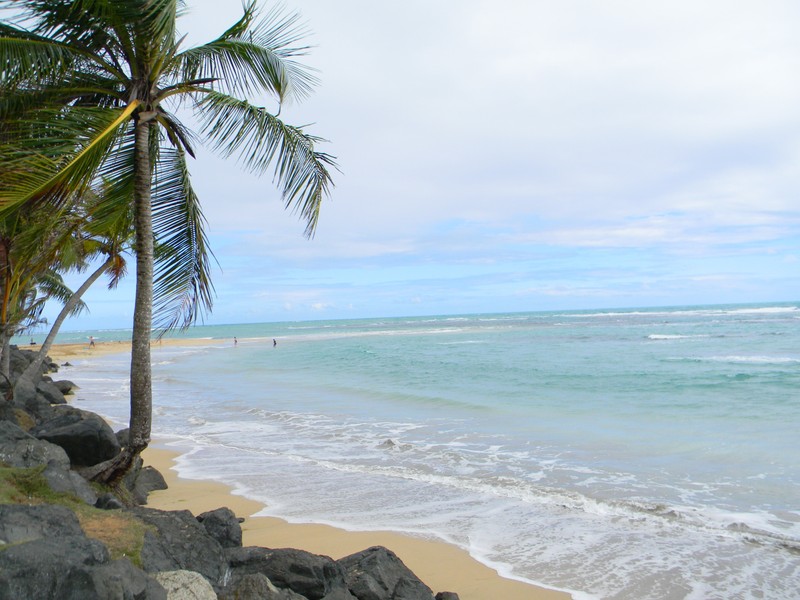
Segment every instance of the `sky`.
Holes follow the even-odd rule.
[[[189,168],[204,209],[212,248],[219,263],[213,274],[217,298],[207,324],[422,315],[791,301],[800,300],[800,35],[800,4],[793,0],[601,0],[335,0],[285,0],[285,10],[300,12],[311,50],[302,62],[315,69],[320,82],[311,98],[281,108],[281,118],[329,141],[318,148],[337,157],[339,168],[313,240],[303,237],[304,223],[284,208],[270,174],[259,177],[202,149]],[[99,284],[84,297],[91,312],[66,323],[64,329],[129,328],[132,322],[133,267],[125,283],[114,292]],[[190,13],[179,21],[188,46],[212,39],[242,14],[240,0],[186,0]],[[269,98],[252,99],[271,107]]]

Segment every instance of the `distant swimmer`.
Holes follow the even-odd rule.
[[[277,342],[276,339],[273,339],[273,347],[276,347],[277,346]]]

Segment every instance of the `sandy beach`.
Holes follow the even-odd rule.
[[[450,591],[458,593],[462,600],[568,600],[569,594],[545,589],[502,577],[494,570],[473,559],[467,552],[453,545],[438,541],[418,538],[391,532],[353,532],[318,524],[292,524],[277,518],[251,516],[265,508],[261,503],[233,494],[230,488],[217,482],[179,478],[173,467],[178,454],[163,447],[156,442],[144,452],[144,461],[158,469],[168,482],[169,489],[152,493],[149,500],[150,507],[166,510],[188,510],[195,514],[225,506],[246,520],[242,524],[244,545],[270,547],[291,547],[329,556],[336,559],[375,545],[385,546],[394,552],[434,591]],[[58,364],[92,356],[130,351],[130,341],[98,342],[92,347],[88,344],[70,344],[54,345],[48,355]],[[159,346],[201,344],[231,345],[233,341],[182,340],[169,339],[154,343],[153,349],[156,353]]]
[[[170,489],[151,493],[147,506],[164,510],[189,510],[195,515],[224,506],[230,508],[236,515],[245,519],[243,526],[243,545],[278,548],[287,547],[298,548],[337,559],[376,545],[384,546],[392,550],[434,591],[455,591],[462,600],[569,600],[569,595],[501,577],[497,572],[473,559],[467,552],[446,543],[421,539],[390,532],[351,532],[324,525],[310,524],[292,524],[277,518],[251,516],[265,508],[259,503],[231,493],[231,489],[218,482],[180,479],[172,468],[178,454],[163,448],[156,443],[145,451],[143,457],[146,463],[155,467],[164,475]]]

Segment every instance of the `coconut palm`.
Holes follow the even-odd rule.
[[[70,243],[77,222],[62,215],[56,219],[45,211],[41,209],[29,211],[9,211],[0,222],[0,318],[0,375],[9,376],[9,343],[12,336],[42,324],[41,314],[47,300],[55,299],[66,305],[73,293],[64,284],[60,273],[64,268],[65,255],[60,251]],[[70,304],[67,314],[83,309],[78,300]]]
[[[132,341],[130,442],[116,462],[97,475],[106,482],[118,478],[150,441],[152,403],[150,353],[155,274],[158,326],[187,326],[211,305],[208,251],[198,199],[191,186],[186,163],[196,141],[204,141],[224,156],[237,154],[246,166],[259,173],[272,168],[285,205],[299,211],[306,224],[306,235],[314,234],[321,202],[329,194],[331,157],[315,149],[321,140],[283,122],[277,115],[282,103],[307,96],[316,81],[296,60],[306,49],[296,45],[302,33],[296,16],[272,11],[261,17],[253,1],[243,6],[243,16],[215,40],[193,48],[184,48],[176,26],[184,7],[180,0],[0,0],[0,7],[20,11],[15,18],[0,26],[0,77],[0,118],[24,114],[26,118],[14,119],[8,147],[0,150],[6,173],[0,176],[0,205],[46,203],[58,211],[99,178],[114,182],[106,198],[109,205],[131,204],[135,231],[136,287]],[[199,126],[195,133],[175,113],[183,107],[193,110]],[[275,101],[274,112],[260,106],[266,97]]]
[[[132,239],[132,224],[127,216],[108,214],[101,188],[99,193],[92,192],[84,196],[77,208],[78,215],[71,220],[74,224],[69,237],[60,239],[60,245],[57,249],[57,258],[60,268],[65,271],[87,272],[91,266],[95,266],[80,286],[75,291],[70,293],[52,324],[34,359],[28,365],[20,377],[33,379],[41,373],[41,367],[64,321],[69,317],[78,314],[87,307],[82,300],[83,295],[104,273],[109,276],[108,289],[114,289],[127,272],[127,264],[124,254],[129,250]],[[59,228],[64,229],[63,221]]]

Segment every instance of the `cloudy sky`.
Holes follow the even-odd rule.
[[[310,31],[307,64],[317,69],[321,84],[305,103],[282,108],[281,117],[331,141],[321,148],[336,156],[341,169],[313,240],[306,240],[298,217],[283,210],[270,176],[257,178],[204,151],[192,165],[194,183],[203,203],[213,249],[221,266],[213,275],[218,298],[208,323],[224,323],[461,313],[800,300],[800,35],[800,2],[772,0],[558,0],[286,0],[286,8],[300,12]],[[116,293],[98,287],[86,297],[92,312],[66,328],[131,327],[133,277]],[[210,40],[241,14],[240,0],[188,0],[190,14],[181,20],[189,44]]]

